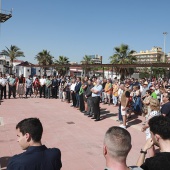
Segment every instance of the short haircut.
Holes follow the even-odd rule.
[[[165,116],[161,116],[163,115],[159,116],[156,116],[150,119],[148,123],[150,128],[150,130],[153,134],[157,134],[161,136],[161,138],[165,140],[169,139],[170,141],[170,118]]]
[[[146,91],[150,96],[152,94],[151,90],[146,90]]]
[[[43,128],[41,123],[39,119],[37,118],[29,118],[25,119],[21,121],[16,125],[16,129],[19,129],[22,134],[25,135],[27,133],[29,133],[30,134],[33,141],[35,142],[39,142],[41,139],[43,131]]]
[[[130,133],[126,130],[120,127],[114,126],[108,129],[105,135],[104,142],[104,143],[108,149],[108,153],[111,157],[119,159],[124,158],[122,159],[126,158],[131,148],[131,137]]]
[[[170,93],[168,92],[164,92],[168,95],[165,97],[167,97],[170,102]]]

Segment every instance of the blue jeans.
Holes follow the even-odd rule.
[[[46,98],[50,98],[51,91],[51,87],[46,87],[46,97],[45,95]]]
[[[76,93],[76,107],[79,107],[80,105],[80,98],[79,93]]]
[[[112,97],[113,101],[113,104],[116,105],[117,105],[117,97],[113,95]]]

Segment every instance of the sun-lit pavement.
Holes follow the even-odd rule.
[[[32,117],[38,117],[41,121],[43,125],[44,129],[42,143],[49,147],[56,147],[60,149],[62,153],[62,161],[63,165],[62,170],[100,170],[104,169],[105,165],[105,160],[102,153],[103,139],[105,133],[108,128],[114,125],[115,126],[120,125],[116,120],[117,107],[110,106],[101,104],[102,112],[102,121],[96,122],[81,113],[77,110],[73,108],[68,103],[62,102],[58,99],[50,99],[31,98],[27,99],[16,99],[4,100],[0,106],[0,118],[1,122],[0,127],[0,147],[1,167],[6,167],[4,162],[5,158],[23,152],[16,141],[16,136],[15,127],[17,123],[21,120],[25,118]],[[127,161],[128,165],[135,165],[141,148],[145,141],[145,134],[140,131],[141,127],[142,117],[138,117],[138,118],[130,120],[128,130],[132,136],[132,149],[128,157]]]

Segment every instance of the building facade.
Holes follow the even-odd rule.
[[[165,59],[164,52],[163,52],[161,47],[153,47],[151,50],[141,51],[138,53],[134,53],[133,56],[136,56],[138,64],[139,63],[147,63],[145,64],[152,63],[156,63],[165,61]]]

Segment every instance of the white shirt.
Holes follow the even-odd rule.
[[[119,88],[118,93],[119,101],[121,101],[121,97],[123,93],[123,90]]]
[[[33,82],[34,82],[37,77],[33,77]]]
[[[0,83],[3,87],[4,86],[7,84],[7,79],[6,78],[2,78]]]
[[[72,91],[76,90],[75,89],[76,83],[72,83],[74,84],[71,84],[70,89]]]
[[[41,78],[40,80],[40,84],[41,86],[45,85],[46,81],[46,79],[45,78]]]

